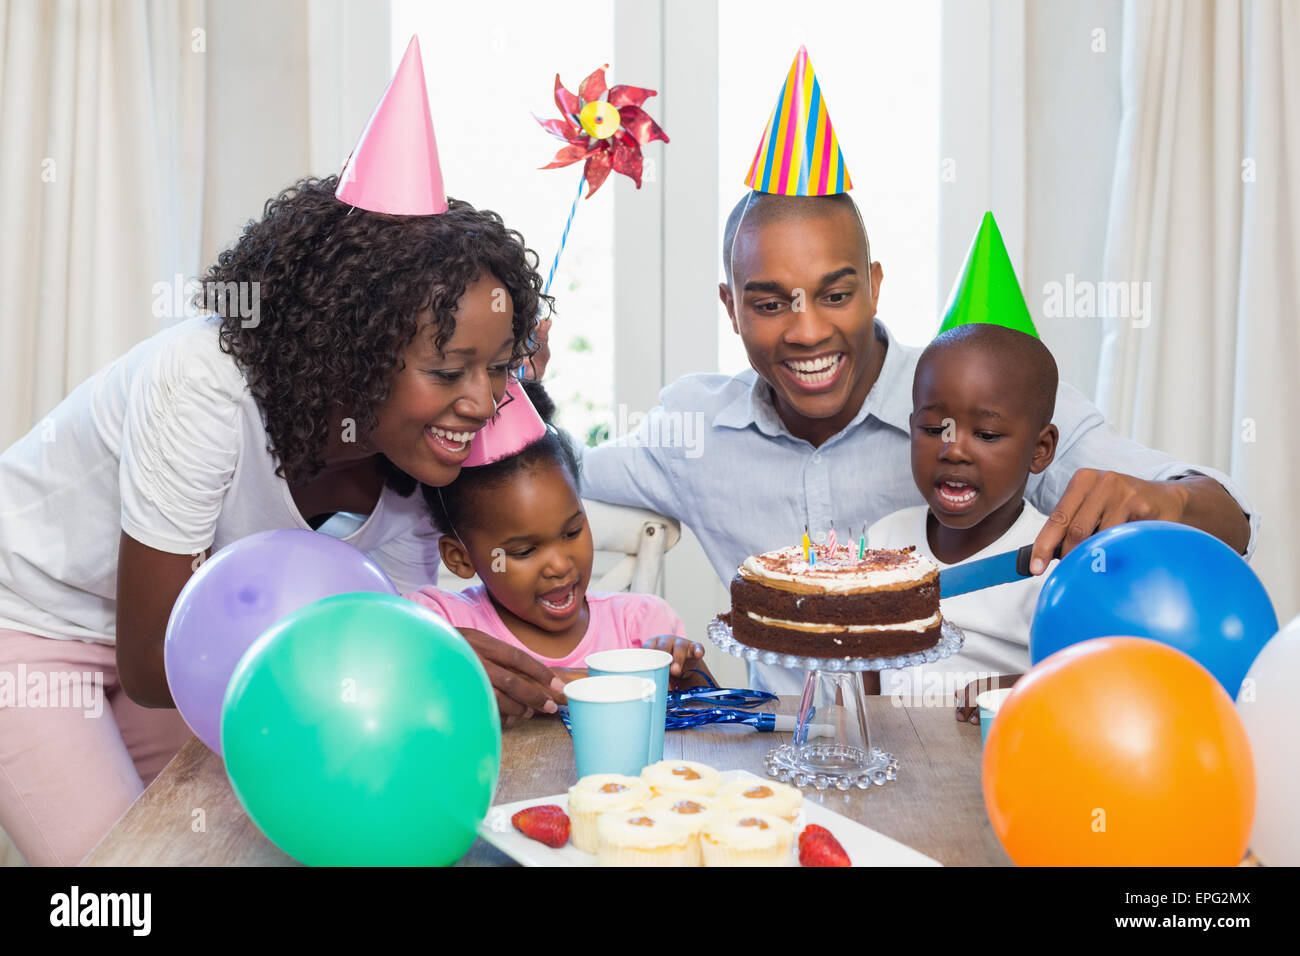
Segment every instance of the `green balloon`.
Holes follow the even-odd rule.
[[[501,733],[495,697],[483,666],[460,634],[426,608],[398,596],[355,592],[319,600],[288,615],[263,633],[242,657],[231,678],[222,707],[221,738],[228,774],[240,802],[262,832],[287,854],[308,865],[361,866],[450,865],[466,852],[491,804],[500,763]]]
[[[950,292],[939,331],[944,332],[963,324],[978,323],[1001,325],[1039,338],[992,212],[986,212],[969,250],[961,271]]]

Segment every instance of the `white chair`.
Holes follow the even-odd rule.
[[[679,542],[681,535],[679,522],[646,510],[584,499],[583,503],[592,531],[595,554],[590,588],[599,591],[630,591],[642,593],[657,593],[661,580],[664,554]],[[480,583],[478,576],[462,580],[443,565],[439,570],[438,586],[448,590],[462,590]]]
[[[680,526],[676,520],[639,508],[613,505],[592,500],[584,500],[583,504],[591,526],[596,554],[593,570],[592,586],[595,590],[657,593],[661,582],[664,554],[681,540]]]

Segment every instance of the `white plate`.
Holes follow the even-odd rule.
[[[940,862],[806,798],[796,823],[796,831],[810,824],[818,824],[827,828],[843,846],[854,866],[942,866]],[[510,817],[526,807],[554,804],[567,811],[567,793],[494,806],[477,829],[481,837],[524,866],[596,866],[596,856],[577,850],[572,844],[555,849],[525,836],[513,827]],[[732,770],[721,773],[722,782],[746,779],[763,780],[744,770]],[[791,865],[797,865],[797,845],[791,859]]]

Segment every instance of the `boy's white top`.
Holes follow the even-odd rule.
[[[117,559],[121,532],[158,551],[196,556],[262,530],[311,528],[293,501],[287,481],[277,476],[260,410],[233,356],[219,349],[220,319],[204,316],[183,321],[152,336],[78,386],[50,414],[0,456],[0,626],[49,637],[111,643],[115,641]],[[418,492],[405,499],[386,486],[370,516],[342,540],[371,555],[403,593],[433,581],[438,564],[437,536]]]
[[[1042,586],[1056,565],[1054,561],[1045,574],[940,600],[942,616],[963,630],[966,639],[961,653],[923,667],[881,672],[882,695],[924,696],[942,687],[946,699],[952,699],[952,679],[934,675],[951,674],[955,677],[969,674],[970,680],[995,674],[1024,673],[1029,669],[1029,629]],[[918,553],[935,561],[941,569],[953,566],[940,561],[932,552],[927,538],[927,505],[899,510],[877,521],[867,532],[868,548],[900,548],[914,545]],[[1022,513],[1002,537],[959,564],[991,557],[1033,543],[1047,518],[1026,501]]]

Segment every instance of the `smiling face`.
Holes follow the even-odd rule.
[[[467,576],[478,571],[508,628],[519,636],[519,622],[550,634],[585,633],[588,618],[585,594],[591,577],[594,549],[590,530],[574,479],[559,461],[543,460],[506,480],[476,489],[468,508],[472,508],[473,520],[456,529],[462,540],[447,536],[440,542],[444,559],[453,572]]]
[[[753,367],[772,388],[775,407],[792,434],[818,445],[847,425],[857,413],[879,372],[885,347],[874,338],[874,319],[882,275],[879,263],[868,266],[868,253],[857,215],[850,204],[814,199],[783,197],[765,197],[764,207],[778,206],[777,214],[750,209],[741,221],[733,243],[731,283],[720,286],[720,294]]]
[[[1057,434],[1055,427],[1042,421],[1041,403],[1029,397],[1033,377],[1018,373],[1015,362],[1001,361],[981,349],[950,347],[928,350],[918,364],[913,390],[914,410],[911,416],[911,457],[914,480],[938,522],[947,529],[965,530],[981,527],[989,544],[1009,528],[1020,512],[1028,474],[1041,472],[1053,459]]]
[[[389,395],[377,410],[378,425],[369,437],[369,444],[387,456],[395,466],[419,481],[432,486],[444,486],[455,478],[469,453],[473,436],[485,424],[504,395],[514,340],[512,325],[513,304],[501,281],[486,273],[467,286],[455,313],[455,331],[441,349],[436,349],[430,312],[420,318],[420,329],[401,356]]]

